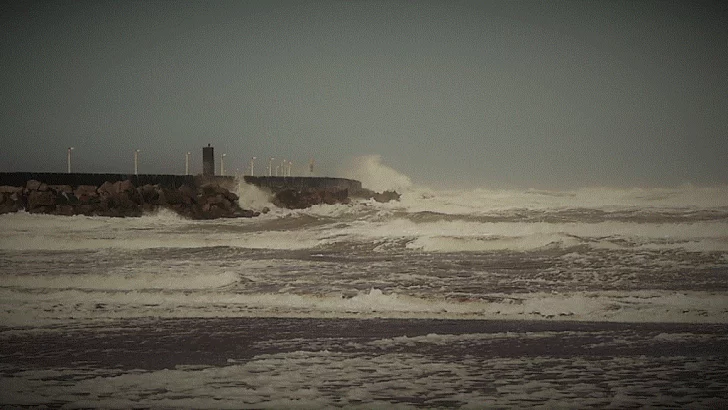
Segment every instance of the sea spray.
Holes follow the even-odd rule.
[[[344,172],[345,177],[361,181],[363,187],[376,191],[383,191],[392,190],[400,192],[407,190],[412,186],[412,182],[409,177],[382,163],[382,157],[379,155],[366,155],[352,159]]]

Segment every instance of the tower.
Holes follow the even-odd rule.
[[[215,176],[214,152],[214,148],[209,145],[208,143],[208,147],[203,147],[203,176]]]

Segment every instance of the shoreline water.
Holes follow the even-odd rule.
[[[6,405],[44,405],[72,407],[273,407],[360,407],[391,405],[409,407],[558,406],[619,407],[637,405],[683,405],[697,408],[728,404],[728,329],[726,324],[633,323],[398,319],[187,318],[126,320],[71,329],[59,326],[47,331],[0,333],[4,391],[0,399]]]

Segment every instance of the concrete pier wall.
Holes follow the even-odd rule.
[[[5,185],[19,187],[24,187],[29,180],[36,180],[49,185],[69,185],[74,188],[83,185],[101,186],[105,182],[113,182],[128,180],[135,186],[152,185],[158,185],[169,188],[178,188],[184,185],[192,187],[197,187],[209,182],[231,189],[236,182],[236,178],[232,176],[208,176],[149,174],[103,174],[81,173],[48,173],[26,172],[5,172],[0,174],[0,186]],[[269,190],[274,193],[278,192],[284,189],[323,189],[334,188],[341,189],[346,188],[351,193],[359,191],[362,187],[361,182],[355,180],[340,178],[318,177],[307,177],[243,176],[245,182]]]
[[[198,183],[195,176],[191,175],[177,175],[143,174],[138,175],[130,174],[102,174],[80,173],[48,173],[26,172],[6,172],[0,174],[0,185],[17,186],[15,187],[24,186],[30,180],[36,180],[49,185],[69,185],[74,188],[83,185],[101,186],[104,182],[109,182],[113,183],[119,181],[130,180],[134,186],[142,186],[147,184],[154,185],[158,185],[170,188],[178,188],[183,185],[196,186]]]

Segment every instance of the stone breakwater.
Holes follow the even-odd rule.
[[[238,195],[215,183],[207,183],[195,188],[186,184],[176,188],[147,184],[137,187],[129,180],[111,182],[107,181],[99,186],[89,185],[80,185],[75,188],[69,185],[49,185],[36,180],[30,180],[22,187],[0,186],[0,214],[25,210],[30,213],[41,213],[61,215],[75,215],[125,217],[134,217],[166,207],[182,216],[193,219],[205,219],[251,217],[258,216],[259,212],[242,209],[238,204]]]
[[[0,214],[24,210],[30,213],[123,217],[132,217],[166,208],[190,219],[206,219],[248,217],[258,216],[260,212],[242,209],[238,204],[239,196],[229,190],[238,187],[238,180],[233,177],[202,177],[167,175],[76,174],[35,173],[0,173]],[[392,190],[379,193],[361,187],[360,181],[336,178],[302,177],[244,177],[244,183],[257,186],[270,194],[270,200],[275,206],[291,209],[301,209],[323,204],[349,204],[352,198],[372,199],[379,202],[399,200],[400,195]],[[266,212],[267,208],[260,210]]]

